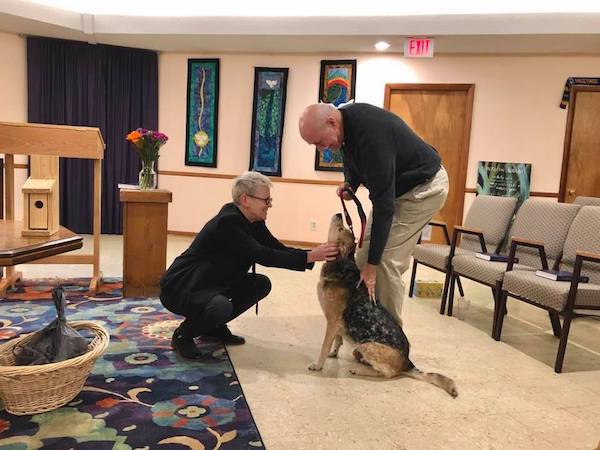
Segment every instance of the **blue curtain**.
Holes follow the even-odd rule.
[[[100,129],[106,145],[102,171],[101,223],[103,233],[121,234],[122,230],[122,217],[117,184],[121,183],[136,184],[140,165],[139,158],[125,138],[128,132],[139,127],[157,130],[158,124],[158,60],[156,52],[152,51],[37,37],[27,37],[28,122],[96,127]],[[60,167],[60,223],[76,233],[93,233],[93,160],[61,158]]]

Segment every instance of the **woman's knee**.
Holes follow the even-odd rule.
[[[255,289],[257,300],[259,300],[265,297],[271,292],[272,286],[270,279],[266,276],[261,274],[256,274]]]
[[[227,321],[231,318],[233,310],[233,306],[231,302],[228,298],[223,295],[219,294],[212,298],[205,307],[203,315],[205,319],[208,319],[217,323],[223,323]]]

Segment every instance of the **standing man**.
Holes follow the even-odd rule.
[[[319,103],[306,107],[299,121],[299,130],[303,139],[321,151],[327,148],[342,151],[344,167],[345,182],[337,188],[337,193],[345,200],[351,199],[345,190],[351,189],[354,193],[361,183],[368,189],[372,207],[364,239],[365,245],[357,252],[357,263],[361,271],[360,279],[366,286],[373,301],[376,297],[401,325],[401,313],[405,290],[402,274],[408,269],[411,255],[423,229],[435,213],[444,205],[448,192],[448,176],[441,163],[441,158],[435,149],[424,141],[400,118],[391,112],[368,104],[350,103],[337,108],[330,104]]]
[[[192,359],[202,359],[203,355],[195,345],[194,338],[200,336],[210,336],[230,345],[244,344],[244,338],[232,334],[226,324],[267,296],[271,289],[270,279],[263,275],[247,272],[253,264],[303,271],[314,266],[314,262],[335,259],[338,250],[335,244],[324,243],[310,251],[286,247],[272,236],[265,223],[272,200],[270,195],[271,181],[265,176],[256,172],[246,172],[234,180],[232,192],[233,202],[225,204],[219,213],[205,225],[185,252],[176,258],[160,281],[160,300],[169,311],[186,317],[172,336],[172,346],[181,356]]]

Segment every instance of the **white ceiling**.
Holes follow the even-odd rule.
[[[0,0],[0,31],[29,35],[36,35],[174,52],[296,52],[341,53],[374,52],[373,43],[379,40],[386,40],[392,44],[390,52],[401,52],[403,39],[407,36],[429,36],[435,38],[435,54],[463,53],[600,54],[600,2],[596,1],[592,12],[557,12],[523,13],[507,12],[488,14],[445,11],[444,13],[411,11],[409,15],[396,11],[387,15],[358,15],[357,10],[343,17],[331,15],[331,11],[315,11],[313,15],[273,16],[277,11],[266,12],[256,8],[262,15],[249,16],[247,12],[236,17],[219,15],[222,11],[213,12],[212,16],[185,16],[176,10],[178,0],[162,1],[162,5],[173,3],[173,14],[168,16],[147,16],[119,14],[95,14],[36,4],[43,1],[64,1],[81,5],[89,5],[90,1],[60,0]],[[371,12],[382,13],[382,0],[369,0],[373,5]],[[115,1],[103,0],[106,5],[114,7]],[[471,4],[494,4],[489,2],[471,2]],[[132,4],[140,0],[129,0]],[[308,4],[314,0],[303,0]],[[406,4],[398,0],[395,4]]]

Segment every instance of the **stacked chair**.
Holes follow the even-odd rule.
[[[518,264],[511,264],[511,270],[528,271],[533,277],[536,269],[557,268],[569,228],[580,208],[580,205],[553,202],[535,199],[528,199],[522,205],[517,213],[509,235],[513,241],[512,237],[518,237],[523,244],[516,248],[514,254],[518,259]],[[494,294],[494,313],[492,325],[492,336],[497,337],[496,327],[500,314],[503,318],[505,311],[505,304],[501,310],[499,306],[502,293],[504,277],[508,266],[507,262],[489,261],[477,258],[474,253],[466,254],[453,253],[453,249],[461,235],[465,239],[468,234],[479,239],[481,246],[477,251],[486,252],[484,245],[484,234],[479,230],[475,230],[464,227],[456,227],[453,236],[449,267],[450,282],[448,306],[448,315],[452,315],[455,283],[458,276],[470,279],[491,287]],[[554,310],[548,310],[554,329],[559,322],[558,313]],[[542,242],[545,248],[538,249]]]
[[[446,240],[446,244],[417,244],[413,254],[414,259],[410,284],[409,297],[413,297],[416,273],[418,264],[424,265],[439,271],[446,273],[440,308],[440,314],[444,314],[450,279],[452,255],[464,255],[473,256],[477,252],[487,248],[493,251],[498,251],[502,243],[515,210],[517,198],[479,195],[474,200],[468,212],[464,222],[464,227],[456,227],[475,231],[477,234],[465,234],[459,244],[452,246],[446,223],[431,220],[430,225],[442,228]],[[457,277],[458,287],[461,295],[464,295],[460,281]]]
[[[528,303],[548,311],[551,319],[554,335],[560,339],[555,365],[555,372],[559,374],[562,370],[571,321],[576,317],[600,315],[600,206],[581,206],[570,225],[562,250],[561,270],[572,272],[571,281],[554,281],[535,275],[535,272],[519,270],[518,265],[512,263],[512,256],[523,254],[527,255],[526,263],[546,268],[556,258],[556,252],[564,224],[572,214],[574,210],[564,208],[570,205],[558,203],[554,206],[563,205],[564,210],[556,219],[546,215],[537,217],[535,221],[528,224],[530,231],[536,228],[540,231],[533,236],[524,226],[515,227],[513,235],[531,239],[514,238],[511,244],[507,271],[503,278],[497,309],[502,312],[505,308],[508,296]],[[502,330],[504,314],[496,314],[494,338],[500,340]],[[581,275],[589,278],[589,283],[580,282]],[[563,323],[561,328],[558,316],[563,316]],[[534,257],[531,252],[538,253],[536,262]],[[455,269],[463,265],[454,263]]]

